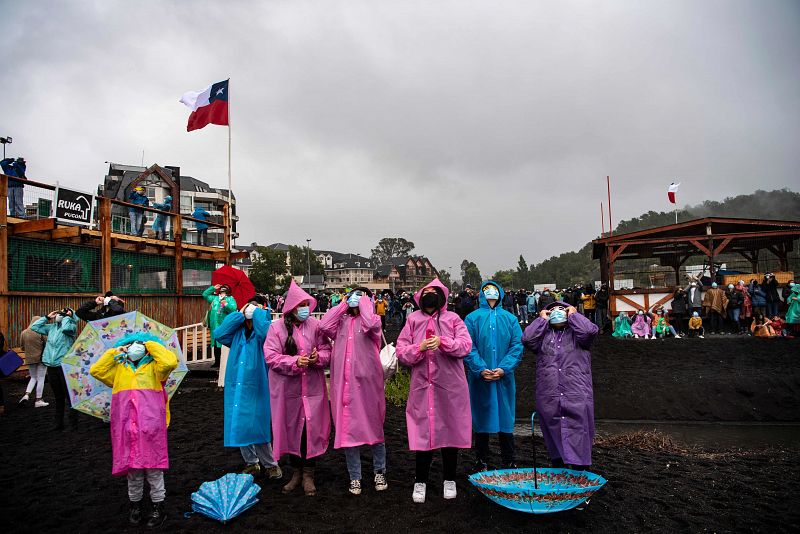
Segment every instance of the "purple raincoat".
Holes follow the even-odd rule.
[[[444,292],[444,304],[438,312],[431,316],[418,309],[410,315],[397,341],[397,357],[400,362],[411,367],[411,381],[406,410],[409,448],[416,451],[426,451],[444,447],[471,448],[472,429],[469,392],[464,368],[463,359],[471,352],[472,342],[466,326],[457,314],[447,311],[446,304],[449,291],[437,278],[425,287],[435,287]],[[433,332],[441,338],[441,346],[436,350],[420,351],[419,344],[428,337],[427,332]],[[422,290],[421,289],[414,297],[419,306]]]
[[[536,408],[541,418],[541,428],[550,459],[561,458],[566,464],[590,465],[594,429],[593,392],[590,347],[598,332],[598,327],[580,313],[573,313],[568,316],[567,325],[561,330],[552,329],[547,319],[539,317],[525,329],[522,343],[536,353]]]
[[[632,334],[642,337],[651,335],[651,319],[647,314],[643,313],[637,313],[631,327]]]
[[[330,366],[331,407],[335,429],[334,448],[351,447],[380,443],[384,442],[385,399],[383,369],[380,361],[381,325],[380,317],[376,315],[371,300],[365,297],[359,300],[359,316],[355,317],[346,313],[349,307],[346,301],[329,310],[322,320],[321,329],[325,335],[335,340]]]
[[[307,459],[319,456],[327,450],[330,432],[330,413],[324,369],[329,364],[331,351],[330,341],[322,332],[319,320],[309,317],[306,321],[293,327],[293,336],[298,348],[297,356],[283,354],[288,333],[284,321],[272,321],[264,346],[264,356],[269,369],[269,381],[273,436],[273,456],[278,459],[284,454],[300,455],[302,432],[305,423],[307,442]],[[286,312],[294,311],[300,302],[308,299],[311,303],[312,312],[317,301],[292,282],[284,306]],[[316,346],[319,358],[313,367],[297,367],[298,356],[309,355]]]

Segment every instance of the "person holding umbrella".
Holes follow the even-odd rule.
[[[472,341],[472,349],[465,359],[469,389],[478,470],[489,470],[489,439],[491,434],[498,434],[503,465],[507,468],[516,468],[513,431],[515,422],[515,405],[516,391],[514,371],[521,361],[523,352],[521,326],[515,315],[498,306],[505,294],[501,285],[493,280],[483,284],[479,293],[479,309],[469,314],[465,322]]]
[[[384,376],[379,354],[381,341],[382,318],[376,315],[371,299],[372,292],[363,286],[352,291],[344,301],[329,311],[322,319],[321,328],[324,334],[334,340],[334,348],[330,364],[331,406],[335,428],[334,448],[344,448],[345,455],[350,481],[349,492],[355,495],[361,494],[361,469],[360,446],[365,445],[371,446],[373,459],[374,481],[376,491],[382,491],[388,488],[386,477],[386,448],[384,434],[385,407]]]
[[[225,284],[216,284],[206,289],[203,293],[205,300],[210,303],[210,308],[206,316],[206,322],[211,334],[211,343],[214,354],[214,363],[211,367],[218,368],[220,363],[222,345],[215,337],[214,332],[222,323],[227,315],[237,310],[237,304],[231,293],[230,287]]]
[[[260,295],[255,295],[243,307],[241,311],[230,313],[213,333],[218,342],[230,348],[230,353],[225,373],[224,426],[224,447],[239,447],[246,465],[243,473],[260,474],[262,467],[267,470],[270,479],[278,479],[282,477],[281,469],[273,458],[268,374],[263,354],[263,347],[271,321],[271,315],[267,309],[266,299]]]
[[[167,440],[167,430],[170,420],[170,413],[164,383],[178,364],[177,356],[165,347],[155,335],[143,333],[137,333],[126,336],[109,349],[90,368],[90,375],[112,389],[111,413],[110,423],[112,447],[112,476],[127,476],[129,500],[129,522],[137,526],[142,520],[142,505],[145,476],[149,484],[152,509],[147,522],[148,527],[153,528],[162,525],[166,518],[164,507],[165,491],[163,470],[169,467]]]
[[[77,334],[77,323],[72,309],[66,307],[61,310],[53,311],[31,324],[30,330],[48,337],[42,357],[42,362],[47,368],[47,377],[55,396],[56,403],[55,424],[54,430],[59,431],[65,429],[63,420],[65,408],[69,403],[69,395],[64,374],[61,365],[61,361],[75,341]],[[77,430],[77,412],[70,410],[69,416],[71,428]],[[48,321],[53,321],[49,325]]]
[[[538,318],[525,329],[522,343],[536,354],[536,406],[541,418],[542,433],[550,459],[554,467],[569,465],[578,470],[585,470],[591,463],[591,453],[594,431],[593,388],[591,370],[591,346],[598,333],[598,327],[574,308],[561,301],[555,301],[542,310]]]
[[[397,341],[397,356],[400,363],[411,367],[411,380],[406,412],[409,448],[416,452],[416,472],[412,500],[416,503],[425,503],[427,484],[434,451],[441,448],[444,480],[443,495],[444,499],[454,499],[458,495],[455,481],[458,459],[458,448],[471,448],[472,434],[469,391],[462,361],[470,353],[472,342],[468,330],[458,315],[447,310],[448,288],[435,278],[414,296],[421,309],[411,313]]]
[[[283,321],[272,324],[267,334],[264,346],[264,356],[270,371],[269,383],[273,430],[273,452],[276,459],[287,453],[294,471],[290,482],[283,487],[283,493],[291,493],[300,486],[301,476],[304,493],[308,496],[317,495],[314,481],[315,459],[326,452],[329,440],[331,415],[324,370],[329,365],[331,354],[331,343],[320,327],[320,321],[310,316],[316,306],[316,299],[303,290],[292,280],[283,307]]]

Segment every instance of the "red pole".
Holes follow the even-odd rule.
[[[603,204],[604,203],[600,202],[601,222],[601,237],[603,237],[605,233],[604,220],[604,211]]]
[[[611,205],[610,186],[610,176],[607,176],[608,201],[609,207],[609,232],[610,236],[613,236],[612,209]]]

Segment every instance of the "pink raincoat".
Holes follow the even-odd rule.
[[[370,445],[384,442],[385,400],[383,370],[380,360],[381,328],[381,318],[375,314],[373,304],[369,298],[361,298],[359,302],[359,316],[354,317],[346,313],[349,307],[346,301],[329,310],[322,320],[321,328],[325,335],[335,340],[330,366],[331,376],[331,406],[335,429],[334,448]]]
[[[293,327],[293,336],[298,348],[297,356],[284,354],[285,343],[288,336],[284,321],[274,321],[271,325],[264,344],[264,356],[269,369],[269,383],[272,419],[273,443],[273,454],[276,459],[285,454],[300,456],[302,432],[305,424],[307,443],[307,459],[321,455],[327,450],[330,432],[330,411],[324,369],[330,362],[331,348],[330,341],[322,332],[319,320],[309,317],[306,321]],[[284,306],[285,312],[291,312],[304,300],[309,300],[312,313],[316,306],[316,300],[292,282]],[[319,358],[313,367],[297,367],[297,360],[300,356],[309,355],[316,346]]]
[[[641,337],[645,336],[649,336],[651,333],[651,319],[647,313],[637,313],[631,327],[632,333]]]
[[[418,309],[410,315],[397,341],[397,356],[400,362],[411,367],[411,381],[406,410],[409,448],[416,451],[426,451],[445,447],[470,448],[472,431],[470,401],[463,360],[471,352],[472,342],[466,326],[457,314],[447,311],[446,304],[449,291],[437,278],[425,287],[438,287],[444,294],[444,303],[438,312],[431,316]],[[420,351],[419,344],[428,337],[429,332],[441,337],[441,346],[436,350]],[[419,306],[423,289],[413,297]]]

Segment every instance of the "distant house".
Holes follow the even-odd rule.
[[[389,259],[386,264],[378,267],[377,272],[379,277],[383,280],[383,275],[390,286],[394,285],[394,290],[416,291],[438,276],[438,272],[428,259],[423,256],[407,256],[405,257],[394,257]]]
[[[355,254],[342,254],[332,260],[332,268],[325,268],[326,286],[327,289],[336,289],[341,290],[351,287],[363,286],[371,288],[370,286],[374,285],[374,274],[376,266],[372,260]]]

